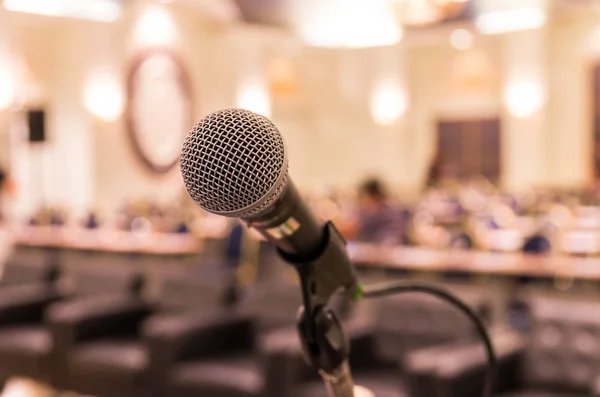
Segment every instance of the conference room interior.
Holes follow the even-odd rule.
[[[184,139],[198,121],[218,110],[238,108],[269,118],[283,136],[290,176],[311,211],[323,222],[331,220],[344,239],[358,278],[365,285],[396,280],[425,282],[448,289],[474,310],[486,324],[499,362],[494,395],[509,397],[600,396],[600,5],[595,0],[0,0],[0,387],[2,397],[36,397],[73,394],[100,397],[327,397],[323,379],[304,359],[296,323],[302,302],[299,275],[260,234],[238,219],[207,212],[196,205],[184,187],[179,161]],[[488,363],[483,344],[472,321],[448,302],[421,292],[358,300],[337,293],[330,301],[350,344],[349,364],[356,384],[373,392],[367,397],[481,397]]]

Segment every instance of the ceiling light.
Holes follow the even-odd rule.
[[[485,34],[495,34],[526,30],[536,29],[544,26],[547,21],[547,16],[549,5],[548,0],[481,0],[476,3],[476,15],[475,22],[478,29]]]
[[[481,32],[485,34],[495,34],[536,29],[544,26],[547,20],[547,16],[544,11],[536,8],[529,8],[527,9],[521,9],[498,11],[485,14],[476,18],[476,25]]]
[[[393,45],[399,42],[402,37],[402,29],[397,22],[392,10],[390,0],[295,0],[296,9],[294,13],[296,20],[295,24],[305,42],[310,46],[336,48],[358,48]]]
[[[103,22],[113,22],[120,16],[122,7],[117,0],[4,0],[3,4],[6,9],[12,11],[43,15],[49,16],[73,18],[91,20]]]

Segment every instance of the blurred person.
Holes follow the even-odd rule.
[[[458,163],[446,161],[438,152],[430,164],[428,171],[426,185],[426,189],[447,184],[451,185],[457,181],[458,181],[460,173]]]
[[[440,182],[442,175],[443,162],[441,157],[438,152],[434,157],[433,161],[429,165],[426,183],[426,188],[430,188],[436,186]]]
[[[83,224],[84,228],[92,230],[97,229],[100,227],[100,223],[99,218],[96,212],[92,211],[89,211],[84,219]]]
[[[404,243],[406,240],[406,217],[405,213],[402,209],[392,205],[382,184],[378,179],[370,179],[363,182],[359,189],[358,206],[358,213],[356,221],[352,227],[346,227],[346,236],[362,242],[379,243]]]
[[[50,210],[50,219],[49,221],[51,226],[54,226],[61,227],[66,225],[68,218],[67,211],[61,208],[55,208]]]

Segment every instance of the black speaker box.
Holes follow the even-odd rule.
[[[30,142],[44,142],[46,139],[46,127],[45,129],[46,114],[45,110],[41,109],[32,109],[27,111],[27,117],[29,133],[28,138]]]

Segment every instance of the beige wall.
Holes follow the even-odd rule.
[[[561,186],[578,186],[590,182],[592,177],[593,151],[592,77],[593,66],[600,61],[600,24],[592,13],[584,13],[566,17],[552,29],[550,38],[551,46],[550,58],[552,62],[549,87],[551,94],[549,100],[548,140],[549,146],[547,150],[550,155],[547,164],[549,182]]]
[[[484,90],[466,92],[457,89],[450,80],[449,68],[458,53],[447,44],[448,30],[440,30],[436,38],[425,43],[415,44],[409,40],[394,48],[359,50],[334,50],[302,49],[288,36],[280,32],[242,26],[234,27],[217,26],[186,10],[174,9],[173,14],[180,36],[174,45],[183,55],[194,84],[196,118],[216,109],[235,106],[237,89],[250,73],[260,75],[265,62],[273,55],[295,56],[301,89],[295,97],[272,105],[272,117],[286,138],[293,177],[304,189],[325,185],[352,186],[365,175],[378,173],[402,190],[414,190],[420,187],[435,147],[435,123],[437,119],[501,116],[505,128],[503,161],[506,187],[517,188],[532,185],[580,186],[590,181],[591,139],[590,69],[600,50],[600,23],[584,14],[561,17],[554,25],[526,40],[518,35],[478,38],[475,50],[485,52],[494,66],[498,78]],[[135,157],[128,142],[123,120],[108,123],[95,119],[82,107],[81,96],[85,79],[93,69],[106,63],[125,76],[129,58],[141,50],[132,39],[132,32],[142,8],[135,8],[114,26],[70,21],[46,22],[37,28],[21,23],[15,29],[15,48],[22,54],[45,93],[45,100],[51,112],[50,141],[44,158],[21,145],[23,163],[36,156],[44,167],[49,200],[54,203],[67,203],[79,209],[95,206],[107,210],[117,207],[124,199],[150,197],[166,201],[181,193],[181,181],[177,170],[158,178],[144,170]],[[548,89],[548,104],[530,120],[516,120],[506,113],[502,100],[504,85],[513,71],[520,70],[523,52],[530,55],[528,66]],[[370,95],[379,78],[390,73],[404,82],[409,91],[410,107],[405,116],[392,126],[382,127],[375,124],[369,111]],[[39,185],[22,164],[19,168],[22,182],[22,212],[38,204]]]
[[[95,191],[94,198],[95,206],[107,210],[121,204],[127,199],[150,198],[160,201],[169,201],[182,193],[182,184],[178,168],[165,175],[155,175],[145,169],[134,155],[127,136],[124,119],[109,124],[98,120],[94,124],[95,129],[93,150]],[[185,54],[183,61],[192,77],[194,97],[194,114],[197,119],[207,112],[232,105],[233,77],[232,62],[228,61],[224,49],[229,47],[226,43],[228,38],[220,32],[208,29],[202,19],[186,13],[173,13],[179,32],[179,40],[175,45],[181,54]],[[109,60],[121,66],[123,77],[127,73],[128,60],[145,49],[138,46],[133,39],[133,28],[142,10],[134,10],[118,25],[118,32],[113,32],[115,41],[111,47],[117,49],[118,58]]]

